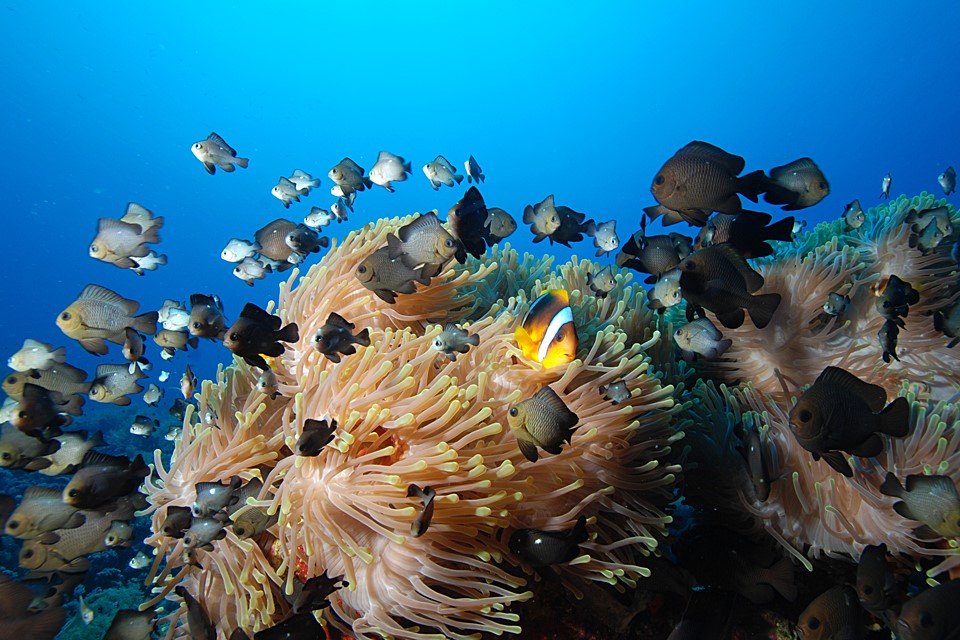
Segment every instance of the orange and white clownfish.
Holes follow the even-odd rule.
[[[526,357],[538,361],[546,368],[569,363],[575,358],[578,342],[567,290],[549,290],[542,293],[532,304],[515,333],[518,344]]]

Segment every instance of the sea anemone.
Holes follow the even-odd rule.
[[[156,531],[168,506],[191,504],[196,482],[259,477],[265,484],[255,503],[279,513],[279,522],[253,541],[240,541],[232,532],[192,558],[204,571],[182,561],[182,544],[156,535],[149,539],[168,560],[159,582],[169,587],[178,579],[199,596],[227,636],[236,626],[254,632],[283,617],[296,582],[323,574],[343,576],[347,584],[330,598],[329,621],[357,637],[460,638],[519,632],[519,616],[510,606],[530,596],[523,564],[506,548],[511,532],[517,528],[565,529],[585,515],[590,536],[577,560],[557,569],[571,590],[583,579],[629,588],[647,573],[642,558],[655,552],[671,518],[665,514],[679,467],[666,464],[672,444],[683,435],[675,429],[675,387],[662,384],[646,354],[662,340],[642,308],[643,292],[623,275],[605,301],[575,292],[571,299],[581,344],[574,362],[548,369],[522,355],[513,334],[531,299],[547,286],[577,289],[590,263],[570,263],[552,273],[507,248],[444,270],[432,283],[390,305],[371,295],[353,275],[357,265],[408,219],[383,220],[349,235],[301,278],[296,270],[282,286],[276,313],[286,322],[298,322],[301,339],[273,362],[283,395],[272,401],[255,389],[257,373],[238,361],[201,388],[196,421],[189,415],[167,471],[158,455],[156,476],[148,486]],[[505,420],[509,406],[533,394],[549,384],[580,419],[570,442],[561,452],[530,463],[521,454]],[[310,335],[334,311],[370,333],[371,344],[335,364],[310,346]],[[334,440],[315,458],[298,457],[291,453],[306,418],[337,420]],[[480,343],[452,362],[431,346],[445,322],[464,322]],[[410,531],[421,502],[406,495],[411,483],[436,490],[432,522],[421,537]],[[623,379],[633,394],[618,406],[604,400],[597,387]],[[521,266],[504,275],[501,264]]]

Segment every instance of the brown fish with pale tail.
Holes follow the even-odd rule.
[[[27,435],[8,422],[0,424],[0,468],[13,469],[20,469],[28,471],[44,470],[50,466],[51,462],[45,456],[56,451],[60,443],[53,439],[47,441]]]
[[[103,446],[105,442],[101,430],[95,433],[88,440],[86,431],[82,430],[64,433],[54,439],[59,442],[59,448],[51,454],[44,456],[51,464],[47,467],[40,470],[41,474],[52,476],[73,473],[80,464],[87,451],[95,447]]]
[[[140,306],[138,302],[126,299],[105,287],[89,283],[83,290],[78,298],[58,315],[56,323],[64,334],[79,341],[82,347],[92,354],[105,355],[108,350],[105,340],[121,346],[126,338],[125,329],[131,327],[142,333],[150,335],[155,334],[158,313],[154,311],[135,316]]]
[[[97,233],[89,246],[89,256],[121,268],[140,268],[140,263],[133,258],[143,258],[151,252],[146,244],[160,242],[158,231],[163,225],[163,217],[153,217],[150,211],[132,202],[128,206],[128,214],[121,219],[99,218]]]
[[[215,132],[211,132],[207,138],[193,144],[191,150],[195,157],[202,162],[207,172],[212,175],[216,172],[217,166],[227,173],[235,171],[234,163],[242,168],[248,168],[249,159],[237,157],[237,152],[227,144],[225,140]]]
[[[287,244],[286,239],[289,234],[297,230],[298,224],[283,218],[272,221],[254,233],[254,241],[261,246],[259,253],[261,257],[274,261],[269,264],[277,271],[284,271],[292,267],[293,263],[288,261],[289,256],[295,251]]]
[[[693,239],[678,233],[672,233],[665,235],[646,236],[643,229],[630,237],[617,255],[616,260],[617,266],[633,269],[642,273],[653,274],[644,280],[648,284],[652,284],[664,273],[672,270],[693,253]]]
[[[33,370],[26,372],[17,372],[9,374],[5,377],[2,386],[3,391],[11,398],[17,400],[22,398],[23,390],[26,384],[35,384],[51,391],[59,391],[67,402],[76,398],[77,411],[71,415],[79,415],[83,402],[83,395],[88,394],[91,383],[86,381],[87,373],[66,363],[59,363],[41,371]]]
[[[49,606],[39,611],[35,611],[32,604],[36,596],[31,588],[16,581],[4,574],[0,574],[0,602],[4,603],[0,611],[0,634],[5,638],[19,638],[25,640],[53,640],[64,625],[66,614],[62,606]]]
[[[31,436],[42,436],[48,428],[52,429],[54,435],[60,434],[59,427],[71,424],[72,420],[66,414],[64,397],[58,392],[48,390],[33,384],[25,384],[21,399],[18,401],[9,422],[20,431]]]
[[[799,444],[813,455],[814,461],[822,458],[833,468],[847,477],[852,477],[852,470],[842,452],[863,457],[875,457],[885,449],[880,433],[892,437],[904,437],[909,431],[909,406],[906,398],[900,397],[886,405],[886,393],[882,387],[864,382],[852,374],[840,368],[827,366],[811,387],[803,393],[789,413],[789,425]]]
[[[382,247],[363,260],[356,270],[355,274],[363,286],[371,291],[381,299],[389,304],[395,304],[397,294],[411,294],[416,292],[416,282],[425,285],[430,285],[430,276],[426,274],[435,270],[431,265],[415,269],[406,266],[400,258],[391,259],[388,247]]]
[[[226,326],[226,321],[223,310],[223,306],[218,296],[214,295],[194,294],[190,296],[191,310],[188,323],[189,333],[193,336],[215,339],[222,339]]]
[[[131,374],[128,365],[101,365],[96,368],[95,378],[91,386],[89,394],[90,399],[102,403],[108,403],[121,406],[128,406],[131,401],[128,396],[142,393],[143,387],[137,382],[147,377],[139,367],[135,367],[135,371]]]
[[[145,350],[144,337],[131,327],[125,328],[125,340],[122,347],[122,355],[130,362],[129,369],[132,374],[138,364],[150,365],[149,361],[143,355]]]
[[[652,218],[664,216],[663,224],[668,225],[683,221],[696,226],[704,226],[710,213],[715,211],[731,214],[741,213],[742,207],[738,192],[754,202],[758,202],[758,196],[767,189],[768,181],[761,169],[738,178],[745,166],[744,159],[705,142],[693,141],[676,152],[657,173],[650,188],[659,206],[644,208],[645,213]]]
[[[82,509],[94,509],[113,500],[136,492],[143,480],[151,472],[140,454],[132,461],[122,456],[112,456],[89,450],[84,457],[80,467],[63,490],[62,497],[64,503]]]
[[[315,332],[311,339],[311,343],[316,350],[335,363],[339,363],[342,355],[350,355],[356,353],[356,345],[365,346],[370,346],[369,330],[365,328],[355,335],[352,333],[356,326],[335,312],[331,312],[325,324]]]
[[[551,454],[560,454],[563,441],[569,443],[579,420],[578,416],[570,410],[559,395],[550,386],[545,386],[533,396],[514,405],[508,411],[508,425],[515,436],[521,452],[530,462],[538,461],[538,447]]]
[[[511,235],[517,228],[517,222],[510,214],[501,208],[492,207],[487,209],[487,218],[484,224],[489,233],[490,241],[493,244]]]
[[[412,269],[423,267],[434,267],[430,276],[436,275],[445,263],[454,257],[461,245],[442,225],[437,216],[436,211],[431,211],[418,217],[398,230],[397,234],[387,235],[388,249],[390,259],[400,259],[404,265]]]
[[[744,323],[744,308],[749,312],[754,324],[759,330],[768,325],[781,301],[780,294],[751,295],[763,285],[763,277],[751,268],[744,258],[727,243],[698,250],[679,264],[681,289],[683,296],[689,303],[714,312],[725,328],[738,328]]]
[[[281,342],[292,343],[299,340],[299,332],[297,323],[289,323],[281,328],[282,320],[277,316],[273,315],[251,303],[247,303],[236,322],[227,330],[223,338],[223,344],[237,356],[241,358],[248,364],[264,370],[270,368],[262,356],[278,357],[283,354],[286,348]]]

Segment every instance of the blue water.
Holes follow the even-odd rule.
[[[219,293],[232,320],[247,300],[262,305],[277,295],[277,275],[248,288],[218,255],[230,237],[246,237],[278,216],[299,221],[313,206],[330,207],[328,170],[347,155],[369,170],[382,148],[411,159],[414,174],[391,194],[378,187],[358,195],[355,215],[324,230],[336,237],[379,217],[450,208],[468,185],[433,191],[419,168],[440,153],[459,167],[473,153],[488,177],[480,189],[488,205],[502,207],[519,220],[524,207],[549,195],[597,220],[616,219],[622,241],[638,227],[642,207],[656,204],[648,190],[655,172],[678,148],[697,138],[747,158],[747,170],[771,168],[805,155],[815,159],[831,183],[832,195],[799,215],[813,223],[834,218],[856,197],[867,207],[878,204],[882,176],[893,174],[893,193],[941,192],[935,178],[950,164],[959,165],[955,33],[960,11],[958,3],[826,2],[661,3],[412,3],[87,3],[7,1],[0,8],[0,58],[3,68],[0,108],[0,191],[5,269],[0,270],[0,357],[7,358],[28,337],[68,347],[68,362],[91,370],[99,362],[120,362],[119,348],[98,361],[62,335],[53,320],[89,282],[99,283],[154,310],[167,298],[185,299],[194,292]],[[165,217],[160,248],[170,264],[142,277],[87,257],[98,217],[120,217],[131,200]],[[189,149],[214,130],[251,161],[249,169],[209,176]],[[322,178],[321,188],[287,210],[269,192],[278,179],[297,167]],[[205,377],[230,354],[217,343],[172,361],[166,408],[186,361]],[[522,225],[509,242],[538,254],[593,256],[590,239],[573,249],[532,243],[528,228]],[[151,342],[148,355],[161,362]]]

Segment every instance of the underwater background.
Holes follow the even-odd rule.
[[[480,188],[488,205],[504,208],[520,223],[508,242],[521,253],[554,254],[557,263],[594,254],[590,238],[572,247],[535,243],[521,212],[548,195],[598,221],[615,220],[621,241],[638,229],[643,208],[655,204],[649,184],[666,159],[690,140],[704,140],[746,159],[746,171],[768,168],[811,156],[831,183],[829,197],[795,214],[808,228],[840,217],[846,204],[859,198],[865,210],[880,204],[881,179],[892,174],[891,195],[943,194],[936,176],[959,161],[955,38],[960,5],[946,2],[674,3],[619,2],[359,3],[84,3],[7,1],[0,8],[0,59],[4,60],[0,109],[0,190],[7,268],[0,270],[0,290],[6,303],[0,318],[0,354],[12,355],[27,337],[67,348],[67,362],[89,371],[119,355],[96,359],[62,334],[53,321],[88,283],[100,284],[140,303],[142,312],[194,293],[218,294],[231,320],[248,301],[265,308],[289,274],[271,274],[250,289],[219,255],[229,238],[245,238],[276,217],[299,221],[313,206],[330,207],[328,169],[347,155],[369,171],[383,148],[412,161],[412,175],[391,194],[376,186],[360,195],[348,220],[323,229],[336,239],[379,219],[438,209],[442,217],[468,187],[432,189],[419,167],[441,153],[459,169],[472,153],[487,176]],[[135,397],[131,410],[88,402],[73,428],[105,431],[111,454],[135,455],[173,447],[162,438],[166,424],[148,441],[126,433],[136,412],[164,420],[186,363],[201,378],[212,378],[231,353],[209,341],[165,364],[149,340],[146,353],[157,369],[171,371],[160,408],[148,408]],[[165,217],[158,249],[169,263],[141,277],[87,256],[100,217],[119,217],[132,200]],[[209,176],[189,148],[214,130],[250,162],[249,168]],[[320,188],[285,210],[269,189],[298,167],[321,179]],[[91,583],[106,585],[134,553],[123,550],[98,562],[109,571]],[[33,478],[0,469],[0,493],[19,493]],[[4,538],[2,557],[16,573],[12,539]],[[786,215],[762,201],[747,208]],[[683,224],[666,230],[696,234]],[[596,262],[614,264],[611,253]]]

